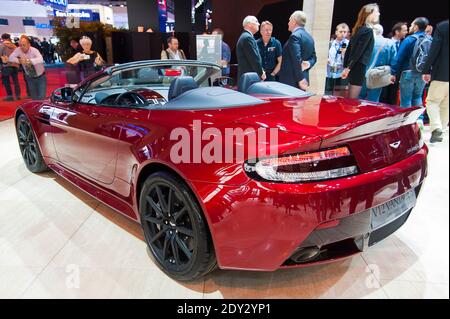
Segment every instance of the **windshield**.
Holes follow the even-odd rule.
[[[192,76],[199,86],[210,86],[208,79],[217,71],[211,67],[199,66],[182,66],[160,65],[158,66],[149,66],[123,70],[113,72],[112,75],[98,79],[91,84],[90,90],[103,89],[110,89],[134,86],[150,88],[154,88],[169,87],[173,80],[180,76]]]
[[[148,89],[157,92],[163,96],[166,101],[168,98],[168,92],[171,84],[177,77],[184,76],[190,76],[195,80],[199,87],[210,87],[215,78],[221,75],[220,67],[216,66],[180,61],[168,61],[166,65],[161,63],[150,65],[132,65],[118,68],[112,70],[111,74],[105,74],[93,80],[89,84],[83,95],[77,99],[82,103],[100,105],[109,97],[116,96],[127,91],[138,89]]]

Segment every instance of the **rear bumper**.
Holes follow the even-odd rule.
[[[323,247],[350,240],[357,243],[354,250],[346,248],[328,249],[328,255],[315,262],[325,262],[349,256],[361,250],[359,236],[367,236],[366,228],[370,226],[367,215],[368,210],[395,198],[412,189],[419,189],[427,174],[427,149],[425,145],[420,151],[404,160],[382,169],[343,179],[325,182],[301,184],[281,184],[252,181],[239,187],[229,187],[222,185],[203,183],[193,183],[207,217],[214,243],[219,266],[226,269],[238,269],[270,271],[283,267],[299,266],[288,263],[290,258],[299,248],[314,244],[315,231],[321,224],[336,220],[340,221],[339,225],[353,224],[346,231],[348,235],[347,239],[335,238],[329,233],[324,234]],[[358,221],[359,225],[348,221]],[[409,212],[402,217],[407,218]]]
[[[371,229],[371,209],[339,220],[339,225],[328,229],[316,229],[310,235],[292,254],[289,259],[284,262],[282,268],[288,268],[303,267],[318,264],[326,263],[346,258],[363,251],[385,239],[391,235],[401,227],[408,219],[413,209],[408,209],[399,216],[383,226],[376,229]],[[314,251],[314,257],[310,259],[304,259],[300,262],[295,256],[304,256],[309,251]],[[420,185],[414,189],[417,197],[422,185]]]

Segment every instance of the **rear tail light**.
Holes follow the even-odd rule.
[[[418,130],[419,139],[418,144],[419,149],[422,149],[425,143],[424,141],[422,132],[420,128]]]
[[[262,159],[251,162],[247,161],[244,166],[245,170],[250,177],[254,179],[274,182],[289,183],[327,180],[340,178],[357,174],[359,170],[358,169],[355,158],[346,146],[337,148],[315,152],[296,154],[286,156]]]

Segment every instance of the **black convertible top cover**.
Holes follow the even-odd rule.
[[[218,109],[264,104],[268,102],[237,91],[220,87],[204,87],[201,88],[190,90],[175,98],[162,106],[158,106],[157,109],[170,110],[195,110]]]

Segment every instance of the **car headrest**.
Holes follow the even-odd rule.
[[[193,78],[194,77],[188,76],[180,76],[173,80],[170,86],[168,95],[168,99],[171,100],[190,90],[198,88],[198,85]]]
[[[153,68],[145,68],[140,70],[139,69],[137,77],[139,81],[144,83],[146,82],[150,83],[154,83],[158,82],[159,78],[158,70]]]
[[[158,70],[159,69],[149,68],[143,68],[138,71],[138,77],[140,78],[159,77]]]
[[[101,104],[102,101],[110,95],[104,92],[97,92],[95,96],[95,100],[97,105]]]
[[[242,75],[239,81],[238,87],[238,91],[242,92],[243,93],[247,93],[248,89],[254,84],[261,81],[261,80],[257,73],[253,72],[249,72]]]

